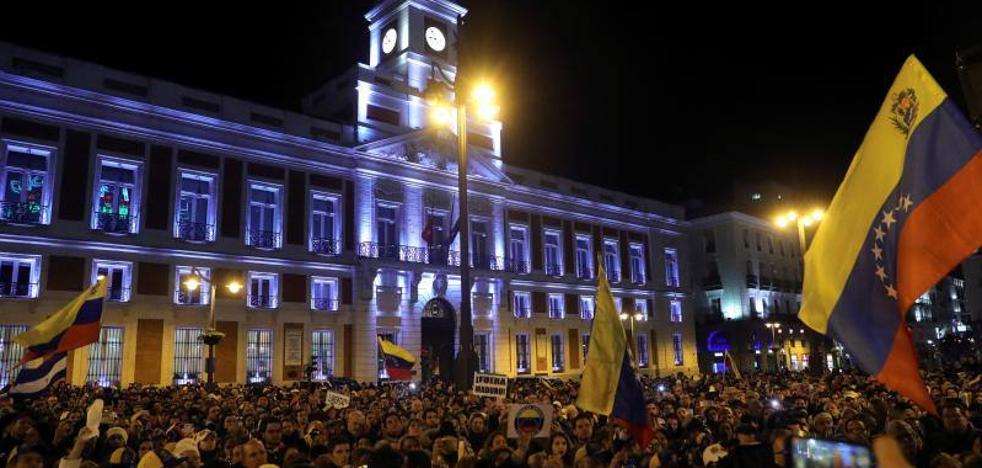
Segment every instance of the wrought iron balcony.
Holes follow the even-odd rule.
[[[2,202],[0,205],[0,221],[7,223],[28,225],[37,224],[42,224],[43,220],[43,214],[46,213],[47,206],[34,202]]]
[[[746,279],[747,283],[746,284],[748,288],[757,288],[758,286],[758,277],[755,275],[747,275]]]
[[[520,307],[516,305],[514,308],[514,313],[515,317],[520,318],[531,318],[531,307],[527,305]]]
[[[33,297],[38,283],[17,282],[19,283],[9,282],[0,282],[0,297],[17,297],[26,298]]]
[[[327,311],[337,311],[339,308],[339,302],[337,299],[328,297],[326,298],[316,297],[312,299],[312,307],[314,310]]]
[[[760,284],[759,288],[762,289],[768,289],[768,290],[773,288],[772,279],[768,277],[761,276],[760,280]]]
[[[458,251],[450,251],[447,247],[439,246],[431,246],[426,249],[426,263],[431,265],[454,266],[460,266],[460,255]]]
[[[564,275],[563,267],[561,264],[555,263],[546,263],[544,266],[544,270],[546,275],[558,277]]]
[[[214,238],[214,225],[203,223],[184,221],[179,221],[178,228],[178,238],[186,241],[195,242],[203,242],[212,241]]]
[[[128,215],[122,215],[118,213],[107,213],[97,212],[93,215],[96,221],[95,225],[95,229],[110,234],[129,234],[135,230],[136,216]]]
[[[646,282],[644,275],[639,275],[632,272],[631,277],[631,283],[635,285],[644,285]]]
[[[608,281],[612,283],[616,283],[621,281],[621,278],[620,271],[616,269],[611,269],[606,272]]]
[[[265,230],[250,230],[248,234],[249,238],[249,245],[257,248],[266,249],[275,249],[279,247],[279,241],[280,235],[278,232]]]
[[[340,239],[322,238],[316,238],[311,240],[311,252],[319,255],[332,256],[337,256],[342,254],[342,243]]]
[[[177,299],[177,303],[183,305],[205,305],[204,297],[202,293],[202,287],[193,291],[187,291],[180,288],[176,293]]]
[[[530,267],[529,262],[522,260],[515,259],[511,258],[506,258],[504,262],[504,271],[517,274],[526,274],[530,273]]]
[[[715,289],[722,289],[721,277],[718,275],[713,275],[702,279],[703,288],[708,290]]]
[[[577,277],[579,279],[593,279],[593,272],[588,266],[582,265],[576,269]]]
[[[255,308],[273,308],[273,297],[265,295],[248,295],[249,306]]]
[[[428,259],[426,247],[420,247],[401,245],[383,245],[373,242],[363,242],[359,244],[358,253],[359,257],[386,259],[411,263],[425,263]]]

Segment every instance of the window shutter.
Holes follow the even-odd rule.
[[[353,302],[353,282],[351,278],[341,278],[341,287],[342,303],[346,305],[351,305]]]
[[[580,312],[580,307],[579,296],[574,294],[565,294],[565,312],[567,316],[579,316]]]
[[[545,292],[535,291],[532,294],[532,305],[533,313],[546,313],[548,310],[547,300],[547,296]]]
[[[307,290],[306,286],[307,278],[305,275],[284,273],[282,276],[283,284],[283,302],[303,303],[306,302]]]

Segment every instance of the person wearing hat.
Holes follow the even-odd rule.
[[[128,447],[120,447],[113,451],[108,460],[108,466],[114,468],[125,468],[132,467],[138,460],[136,452],[132,449]]]
[[[197,444],[194,439],[188,438],[179,440],[171,451],[175,457],[184,459],[186,463],[188,463],[191,468],[197,468],[201,466],[201,456]]]

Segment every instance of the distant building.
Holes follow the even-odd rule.
[[[840,358],[829,340],[807,328],[796,316],[801,305],[802,263],[796,232],[779,230],[770,221],[741,213],[732,211],[691,220],[690,250],[692,254],[693,285],[697,326],[697,343],[700,355],[700,368],[706,372],[723,372],[723,354],[728,351],[742,371],[767,371],[781,369],[800,371],[816,365],[834,368],[841,366]]]

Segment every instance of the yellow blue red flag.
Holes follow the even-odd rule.
[[[982,196],[982,138],[913,55],[906,60],[852,162],[805,256],[803,302],[799,316],[806,325],[839,341],[862,370],[932,412],[937,412],[923,383],[905,317],[915,300],[982,245],[982,211],[978,203]]]
[[[26,349],[21,364],[58,353],[66,352],[98,341],[104,300],[107,289],[107,281],[103,277],[64,307],[34,327],[11,339]]]
[[[591,332],[590,349],[587,356],[576,405],[585,410],[609,416],[628,430],[641,447],[647,447],[654,435],[647,413],[642,387],[634,368],[626,334],[613,300],[602,261],[598,261],[598,281],[596,295],[596,310]]]
[[[392,343],[378,336],[379,349],[383,359],[385,368],[390,380],[411,380],[412,370],[416,361],[415,357],[407,350]]]

